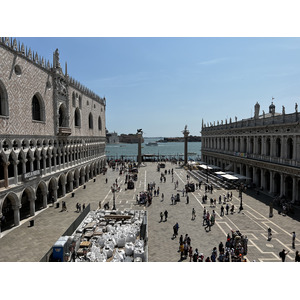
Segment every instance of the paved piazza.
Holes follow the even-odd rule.
[[[278,254],[283,248],[290,251],[286,258],[286,262],[294,261],[295,251],[300,249],[300,228],[299,224],[300,216],[299,208],[292,217],[279,215],[276,209],[274,209],[274,216],[269,219],[269,198],[263,194],[258,196],[252,191],[243,194],[243,213],[237,213],[240,202],[237,191],[233,191],[233,203],[236,209],[236,213],[220,217],[220,206],[217,201],[216,208],[210,208],[209,201],[205,206],[210,212],[215,209],[217,215],[215,225],[213,225],[210,232],[206,232],[202,224],[203,207],[202,198],[204,186],[189,195],[189,204],[186,204],[186,199],[180,191],[180,201],[175,205],[171,205],[171,196],[177,194],[170,174],[166,175],[166,183],[160,183],[160,172],[156,172],[157,163],[147,163],[147,166],[139,169],[138,179],[133,190],[126,190],[124,185],[125,175],[120,176],[118,171],[108,170],[107,175],[98,175],[95,182],[91,181],[86,184],[86,190],[81,186],[76,190],[74,199],[69,194],[63,198],[59,198],[59,202],[66,201],[68,212],[61,212],[61,208],[56,208],[51,205],[32,218],[22,222],[19,226],[9,231],[2,232],[0,242],[0,261],[39,261],[75,219],[78,215],[76,211],[76,203],[91,203],[91,210],[97,209],[101,200],[102,206],[108,201],[112,208],[112,194],[110,188],[117,178],[120,185],[120,191],[116,193],[116,206],[118,210],[131,209],[148,209],[148,261],[153,262],[177,262],[180,258],[178,251],[180,235],[189,234],[193,249],[198,248],[206,257],[211,255],[213,247],[218,247],[221,240],[225,244],[227,234],[232,230],[238,230],[249,239],[247,261],[281,262]],[[136,204],[135,198],[138,193],[145,190],[149,182],[155,182],[160,189],[160,197],[154,197],[151,206],[146,208]],[[177,166],[167,162],[166,169],[174,168],[174,182],[178,180],[178,190],[182,190],[187,180],[187,172]],[[172,239],[173,231],[173,226],[177,221],[179,225],[179,235],[177,239]],[[160,213],[166,210],[169,212],[168,220],[160,223]],[[292,231],[297,233],[296,250],[292,249]],[[267,227],[272,227],[273,239],[267,242]],[[218,199],[219,195],[228,192],[223,190],[214,190],[212,197]],[[196,219],[192,221],[192,208],[196,209]],[[29,222],[33,218],[36,224],[29,228]],[[164,193],[164,202],[161,201],[161,193]],[[104,182],[108,177],[108,184]]]

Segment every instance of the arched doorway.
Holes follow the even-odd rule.
[[[30,202],[33,198],[33,192],[30,188],[26,188],[23,192],[21,198],[21,205],[22,205],[20,209],[20,220],[26,219],[26,218],[30,217],[31,213],[30,208]]]
[[[64,174],[61,174],[59,178],[58,182],[57,197],[60,198],[65,196],[66,189],[65,184],[66,186],[66,179]]]
[[[270,156],[271,142],[270,138],[267,138],[266,143],[266,156]]]
[[[66,115],[67,117],[67,112],[66,108],[62,103],[59,108],[59,127],[67,127],[67,120]]]
[[[274,176],[274,191],[275,195],[280,195],[281,183],[281,177],[279,173],[276,173]]]
[[[293,140],[292,138],[288,138],[287,143],[287,157],[288,159],[292,159],[293,157]]]
[[[265,188],[266,188],[269,193],[270,191],[270,173],[267,169],[265,172]]]
[[[66,192],[69,193],[73,191],[73,186],[74,188],[73,183],[74,185],[73,178],[73,173],[71,172],[69,172],[67,176]]]
[[[276,157],[279,157],[277,158],[281,157],[281,140],[282,139],[278,138],[276,140]]]
[[[54,203],[57,199],[57,182],[55,178],[51,178],[51,179],[48,186],[48,193],[47,202],[48,204],[53,202],[54,200]]]
[[[17,196],[10,193],[11,194],[8,194],[4,200],[2,207],[2,213],[3,217],[1,224],[1,231],[3,231],[11,228],[15,225],[14,218],[14,213],[13,206],[16,205],[17,201]]]
[[[35,209],[36,211],[40,210],[44,208],[44,198],[47,194],[47,188],[45,183],[41,182],[38,186],[37,190],[36,191]]]
[[[292,200],[293,192],[293,180],[291,176],[287,176],[285,180],[285,196],[287,200]]]

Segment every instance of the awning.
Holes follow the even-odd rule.
[[[215,174],[220,175],[225,175],[226,173],[222,171],[218,171],[216,172],[215,173]]]
[[[230,164],[224,168],[226,169],[224,170],[229,170],[233,168],[233,166],[234,165]]]
[[[209,170],[213,168],[211,167],[203,164],[199,166],[204,169],[209,169]]]
[[[243,179],[250,179],[252,178],[248,177],[238,174],[234,174],[234,176],[235,176],[242,180]]]
[[[224,174],[226,175],[220,175],[223,177],[229,180],[238,180],[239,178],[235,176],[228,174]]]

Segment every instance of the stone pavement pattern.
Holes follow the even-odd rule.
[[[29,227],[29,218],[19,226],[8,232],[3,232],[0,241],[0,261],[12,261],[16,262],[25,261],[39,261],[78,216],[76,212],[76,203],[91,203],[91,210],[98,209],[99,201],[103,204],[109,201],[111,209],[113,204],[112,199],[111,186],[117,178],[121,188],[116,194],[116,210],[133,209],[148,209],[148,260],[154,262],[178,262],[180,257],[178,251],[180,234],[190,236],[193,249],[198,248],[199,252],[203,252],[205,257],[210,256],[213,247],[217,247],[221,240],[225,244],[226,235],[232,230],[239,230],[249,238],[247,258],[250,261],[267,261],[280,262],[278,254],[283,248],[290,251],[285,261],[294,261],[295,250],[300,249],[300,239],[296,238],[296,249],[291,249],[291,232],[295,230],[298,237],[300,233],[299,219],[300,215],[298,210],[293,217],[279,215],[275,209],[273,218],[269,218],[268,196],[259,195],[260,201],[255,199],[257,196],[243,194],[243,202],[244,210],[240,214],[236,212],[220,218],[220,207],[219,203],[214,209],[209,207],[209,203],[204,206],[211,212],[213,209],[217,212],[216,222],[209,233],[205,231],[202,222],[203,204],[201,203],[204,187],[189,194],[189,204],[186,204],[186,198],[182,197],[182,193],[175,190],[171,175],[166,175],[166,183],[160,183],[160,173],[156,169],[156,163],[148,163],[147,166],[139,169],[138,179],[133,190],[126,190],[124,184],[125,176],[109,169],[107,175],[98,175],[95,182],[91,181],[86,184],[86,190],[81,186],[75,192],[75,197],[71,199],[71,194],[67,194],[64,198],[60,198],[58,202],[65,201],[69,210],[65,213],[51,205],[34,217],[35,226]],[[138,193],[145,190],[149,182],[155,182],[160,189],[160,196],[154,198],[151,206],[146,208],[136,204],[135,198]],[[182,190],[187,181],[187,172],[177,166],[167,162],[166,169],[174,168],[174,181],[178,180],[179,184],[178,190]],[[175,205],[171,205],[171,195],[180,193],[181,201]],[[173,226],[177,221],[179,225],[179,235],[176,239],[172,239],[173,231]],[[169,216],[167,222],[160,222],[160,212],[169,211]],[[232,201],[235,205],[237,211],[240,201],[237,197],[237,191],[233,191],[234,198]],[[267,241],[267,229],[270,225],[274,234],[271,241]],[[212,196],[218,199],[219,193],[223,194],[228,191],[220,190],[215,190]],[[196,220],[191,220],[192,208],[196,209]],[[165,200],[161,202],[161,193],[165,194]],[[108,184],[105,183],[105,178],[108,178]]]

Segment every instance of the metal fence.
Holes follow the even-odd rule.
[[[84,210],[82,212],[72,223],[62,236],[69,236],[73,234],[73,233],[78,227],[90,211],[90,204],[88,204]],[[49,262],[49,259],[53,251],[52,246],[45,255],[44,255],[40,261],[41,262]]]

